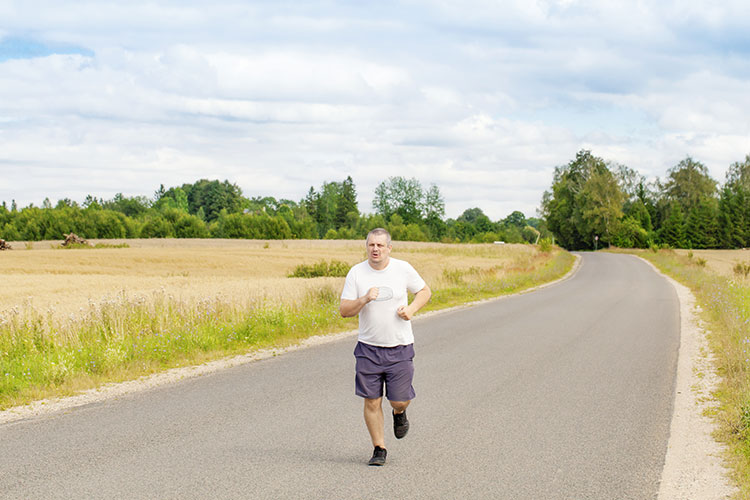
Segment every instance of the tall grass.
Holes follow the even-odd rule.
[[[338,315],[338,292],[331,287],[324,287],[293,304],[248,304],[243,306],[223,300],[179,301],[165,294],[156,294],[151,298],[123,296],[100,304],[92,304],[86,314],[63,323],[27,308],[23,314],[14,309],[0,321],[0,409],[54,394],[68,394],[109,381],[130,379],[184,364],[190,364],[267,346],[289,343],[321,331],[338,331],[354,327],[355,322]]]
[[[439,309],[453,306],[467,302],[505,295],[524,290],[560,278],[569,271],[575,259],[573,255],[567,252],[558,252],[551,258],[547,258],[543,255],[539,255],[536,262],[529,260],[523,265],[506,268],[495,266],[485,269],[474,267],[466,269],[444,269],[442,280],[443,285],[434,290],[430,301],[425,310]]]
[[[715,395],[720,403],[715,415],[719,428],[717,438],[728,445],[734,478],[740,486],[742,498],[750,498],[750,284],[744,279],[735,280],[715,274],[706,269],[705,264],[669,250],[661,250],[656,253],[643,251],[639,255],[648,259],[664,272],[691,289],[702,310],[702,318],[708,326],[710,344],[721,381]]]
[[[287,304],[273,299],[256,299],[244,302],[224,298],[180,300],[162,291],[148,296],[128,296],[124,292],[112,299],[99,303],[90,303],[87,310],[61,321],[58,314],[37,312],[33,307],[13,308],[0,316],[0,410],[46,397],[70,394],[108,382],[132,379],[180,365],[193,364],[254,349],[293,343],[311,335],[356,328],[356,318],[341,319],[338,311],[340,290],[329,284],[311,290],[303,297]],[[434,287],[430,309],[438,309],[470,301],[514,292],[558,278],[570,269],[574,257],[566,252],[557,251],[503,270],[498,266],[485,271],[477,268],[448,270],[440,284]]]

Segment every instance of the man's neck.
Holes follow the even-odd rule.
[[[388,265],[390,260],[390,257],[388,257],[379,263],[374,263],[370,261],[369,262],[370,267],[374,269],[375,270],[381,270],[385,269]]]

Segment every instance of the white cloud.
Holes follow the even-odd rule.
[[[396,2],[387,9],[363,3],[211,3],[199,1],[153,3],[13,2],[0,5],[0,35],[80,47],[94,55],[64,54],[0,61],[0,199],[39,204],[44,197],[82,199],[88,193],[107,198],[118,192],[149,195],[162,183],[169,186],[204,178],[230,179],[249,194],[301,199],[309,187],[353,175],[363,210],[368,210],[376,184],[394,174],[418,178],[425,186],[436,182],[445,196],[449,217],[477,205],[496,220],[517,209],[532,216],[556,166],[567,163],[580,148],[659,177],[688,154],[705,163],[720,182],[728,165],[750,153],[749,97],[747,91],[749,47],[741,29],[750,19],[746,3],[545,1]]]

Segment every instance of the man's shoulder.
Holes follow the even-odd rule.
[[[408,262],[404,260],[398,259],[391,257],[390,259],[390,263],[394,265],[394,267],[399,268],[412,268],[411,264]]]
[[[368,262],[366,260],[353,265],[350,269],[349,274],[367,271],[369,267]]]

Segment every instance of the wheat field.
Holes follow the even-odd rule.
[[[195,364],[256,349],[292,345],[310,336],[356,328],[356,318],[341,318],[337,300],[345,278],[289,278],[297,266],[336,261],[351,265],[366,259],[364,241],[280,240],[126,240],[127,248],[58,249],[59,242],[13,243],[14,249],[0,253],[0,278],[4,292],[0,297],[0,409],[47,397],[71,394],[113,381],[130,380],[177,366]],[[411,262],[434,291],[428,308],[442,308],[518,291],[559,278],[573,265],[573,256],[556,248],[546,253],[531,245],[458,245],[394,242],[392,256]],[[116,246],[123,241],[93,241]]]
[[[734,266],[738,263],[750,263],[750,249],[720,250],[706,249],[708,250],[687,250],[681,249],[675,251],[681,255],[689,255],[691,252],[695,259],[704,259],[708,268],[712,271],[723,276],[731,278],[737,277],[734,272]]]
[[[211,299],[239,303],[290,303],[327,284],[338,290],[343,286],[343,278],[291,278],[287,277],[298,264],[312,264],[321,260],[337,260],[352,264],[366,259],[364,241],[320,240],[275,240],[269,241],[200,239],[194,240],[152,239],[148,240],[96,240],[91,243],[127,243],[129,248],[69,249],[52,248],[59,242],[13,243],[13,250],[0,253],[0,276],[6,293],[0,294],[0,315],[12,310],[17,312],[30,309],[48,316],[68,319],[86,311],[93,305],[123,298],[148,298],[156,294],[184,301]],[[395,242],[391,256],[409,261],[432,287],[440,286],[447,271],[496,270],[501,278],[503,270],[517,270],[532,267],[539,256],[538,249],[529,245],[456,245],[433,243]]]

